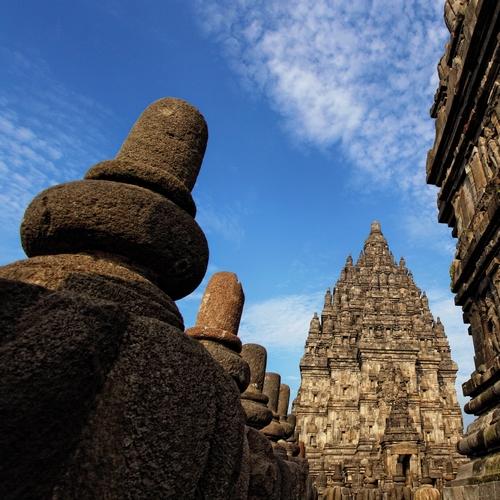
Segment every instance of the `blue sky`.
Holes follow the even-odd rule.
[[[113,157],[135,119],[147,104],[163,96],[179,96],[198,106],[209,124],[209,145],[194,193],[198,208],[197,219],[208,237],[210,252],[209,274],[218,270],[236,271],[245,289],[246,301],[240,332],[243,342],[260,342],[269,349],[268,371],[279,371],[295,393],[299,382],[299,364],[311,314],[321,308],[324,290],[335,282],[349,252],[357,257],[373,219],[379,220],[395,257],[404,256],[418,286],[427,292],[433,314],[441,317],[460,368],[459,383],[472,372],[472,346],[449,289],[449,268],[455,247],[448,228],[437,223],[434,188],[425,185],[425,157],[433,139],[434,124],[427,114],[437,85],[436,66],[448,37],[442,19],[443,0],[329,0],[167,0],[33,1],[3,3],[0,12],[0,220],[0,265],[23,257],[17,233],[23,210],[36,193],[52,184],[80,178],[95,161]],[[193,325],[206,278],[199,289],[179,303],[187,326]]]

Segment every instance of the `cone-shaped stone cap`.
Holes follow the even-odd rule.
[[[190,193],[196,181],[206,148],[208,132],[205,120],[198,110],[183,100],[169,97],[159,100],[148,106],[134,125],[115,159],[99,163],[90,169],[86,175],[87,179],[111,180],[143,186],[162,194],[194,216],[196,209]]]
[[[315,312],[312,319],[311,320],[310,324],[309,333],[316,334],[318,334],[320,331],[320,321],[318,316],[316,312]]]
[[[381,224],[377,221],[373,221],[371,224],[370,228],[370,232],[368,237],[365,242],[365,246],[364,248],[366,253],[367,243],[379,242],[384,242],[387,246],[387,242],[383,234],[381,228]]]
[[[371,234],[376,233],[381,233],[381,227],[380,222],[376,221],[373,221],[371,224],[370,232]]]
[[[241,341],[237,336],[244,303],[244,294],[236,274],[228,272],[221,272],[213,274],[204,293],[195,326],[187,330],[186,333],[200,340],[203,339],[216,341],[226,345],[237,352],[241,352]]]

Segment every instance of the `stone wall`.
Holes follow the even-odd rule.
[[[427,181],[441,188],[438,197],[439,221],[448,224],[457,240],[455,257],[450,267],[451,287],[456,296],[456,304],[462,306],[464,321],[470,325],[469,332],[473,339],[475,370],[463,387],[464,395],[472,397],[465,407],[466,412],[477,417],[457,446],[460,452],[474,459],[472,463],[460,470],[453,489],[447,491],[448,498],[466,493],[468,498],[500,498],[499,468],[500,456],[496,451],[500,448],[500,384],[500,293],[499,249],[500,243],[500,139],[500,112],[499,105],[500,85],[498,73],[500,57],[499,33],[500,29],[500,2],[487,0],[448,0],[445,4],[445,22],[450,32],[450,37],[438,66],[439,84],[431,111],[436,127],[435,141],[427,160]]]

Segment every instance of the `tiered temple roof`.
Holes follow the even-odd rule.
[[[441,487],[444,470],[455,468],[459,457],[454,448],[462,430],[462,420],[455,389],[457,366],[451,358],[449,345],[441,321],[432,317],[426,295],[417,287],[403,257],[397,264],[377,221],[373,223],[356,264],[350,255],[332,292],[327,289],[321,318],[315,313],[312,319],[301,364],[301,385],[293,410],[297,417],[297,429],[306,446],[312,473],[317,476],[325,474],[330,481],[336,464],[342,464],[345,484],[355,489],[362,488],[365,471],[369,469],[378,482],[378,487],[388,491],[398,470],[402,468],[407,484],[412,487],[420,484],[423,469],[428,470],[437,486]]]

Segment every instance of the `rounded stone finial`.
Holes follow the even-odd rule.
[[[270,423],[273,417],[273,412],[267,407],[268,397],[262,393],[265,372],[267,360],[267,352],[265,348],[257,344],[244,344],[242,347],[241,356],[243,360],[247,362],[250,368],[250,383],[247,389],[241,396],[241,403],[246,415],[246,421],[249,426],[258,429],[262,429]]]
[[[278,373],[268,372],[265,375],[263,390],[263,392],[269,399],[268,406],[273,412],[273,413],[277,414],[278,408],[279,395],[280,389],[281,377]]]
[[[289,385],[285,384],[280,384],[279,391],[278,407],[277,412],[280,418],[286,419],[288,413],[288,409],[290,396],[290,389]]]
[[[267,361],[267,351],[263,346],[250,343],[242,345],[241,356],[249,365],[250,369],[250,385],[254,387],[258,391],[262,391],[264,383],[265,372]]]
[[[266,373],[266,376],[264,386],[264,394],[269,397],[268,407],[271,411],[272,415],[272,421],[265,427],[261,430],[263,434],[271,440],[275,442],[288,437],[283,426],[278,419],[277,408],[279,396],[280,375],[275,373]]]
[[[250,380],[250,368],[248,364],[239,354],[242,348],[241,340],[237,337],[244,301],[244,296],[242,287],[236,275],[230,272],[219,272],[212,276],[205,290],[197,317],[196,325],[186,330],[187,334],[201,342],[214,358],[235,381],[240,391],[243,392],[248,387]]]
[[[187,330],[188,334],[200,340],[204,339],[213,340],[227,345],[237,352],[241,352],[241,341],[237,336],[244,303],[244,295],[242,287],[235,273],[227,272],[218,272],[212,276],[205,290],[197,317],[195,326]]]
[[[176,99],[161,99],[147,108],[132,129],[116,159],[100,163],[88,171],[85,180],[63,184],[47,189],[34,198],[25,213],[21,228],[22,243],[28,257],[59,254],[79,254],[104,255],[133,268],[153,282],[174,300],[180,299],[193,291],[203,279],[208,262],[208,246],[205,236],[193,218],[195,206],[190,193],[199,171],[207,139],[206,123],[200,113],[186,102]]]
[[[379,222],[375,220],[371,224],[370,233],[381,233],[381,226]]]
[[[146,108],[132,128],[115,159],[98,163],[87,172],[85,179],[113,180],[142,186],[162,194],[194,216],[196,209],[190,193],[196,181],[206,148],[208,133],[206,122],[198,110],[183,100],[169,97],[158,100]]]

